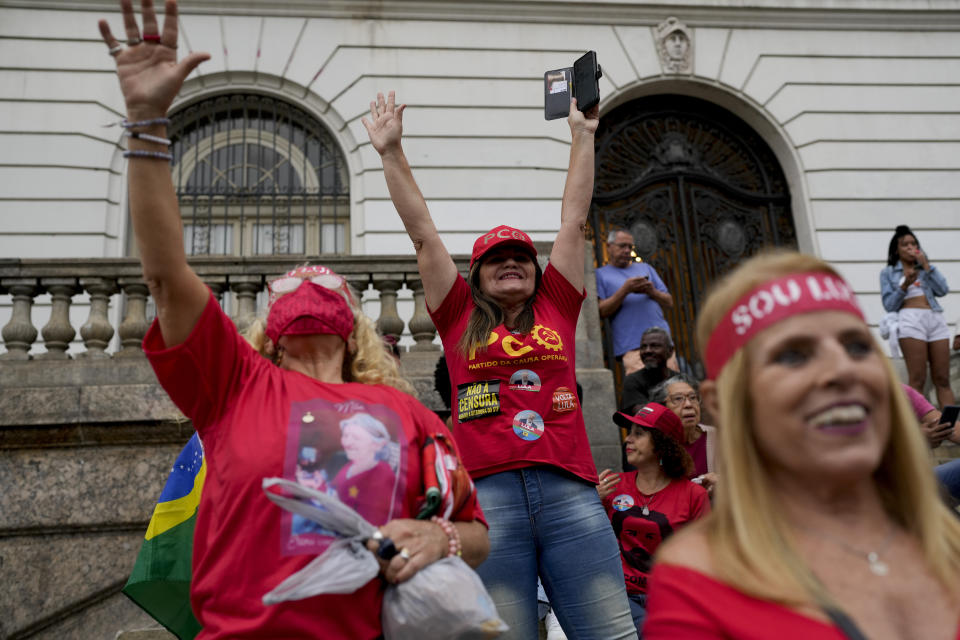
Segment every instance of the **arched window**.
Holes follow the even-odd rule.
[[[305,112],[281,100],[259,95],[235,94],[209,98],[173,114],[169,128],[173,157],[172,170],[183,222],[185,247],[188,255],[338,254],[349,252],[349,183],[346,163],[340,149],[323,125]]]

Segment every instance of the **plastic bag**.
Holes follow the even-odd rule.
[[[387,587],[381,615],[385,640],[421,640],[427,633],[432,640],[478,640],[497,637],[509,628],[498,616],[493,602],[478,575],[460,557],[450,556],[429,565],[415,574],[409,581]]]
[[[409,581],[386,587],[381,618],[386,640],[421,640],[427,632],[435,640],[466,640],[495,638],[509,628],[498,616],[494,604],[478,575],[460,557],[452,556],[433,563],[418,572]],[[338,499],[282,478],[265,478],[261,484],[269,499],[288,511],[299,514],[347,538],[335,541],[320,555],[264,596],[263,601],[268,604],[331,593],[352,593],[377,576],[380,569],[375,557],[364,544],[378,529]],[[292,497],[284,496],[268,489],[275,486],[283,487]]]

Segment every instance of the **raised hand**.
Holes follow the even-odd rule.
[[[386,100],[382,93],[378,93],[376,101],[370,102],[370,120],[364,117],[361,121],[367,131],[372,145],[377,152],[382,155],[388,151],[399,148],[402,135],[402,115],[406,105],[397,106],[395,100],[395,91],[389,91]]]
[[[165,116],[168,109],[189,73],[201,63],[210,57],[209,53],[194,52],[177,62],[178,25],[176,0],[166,0],[164,22],[162,32],[158,30],[158,23],[152,0],[140,0],[143,19],[142,37],[134,14],[132,0],[120,0],[128,47],[123,47],[113,35],[106,20],[99,20],[100,33],[116,60],[121,89],[126,103],[128,118],[132,120],[143,120]]]
[[[568,122],[573,136],[582,133],[592,135],[596,132],[599,122],[599,105],[596,105],[585,112],[581,112],[577,107],[576,99],[572,97],[568,118]]]

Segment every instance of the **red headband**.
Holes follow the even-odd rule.
[[[708,378],[715,379],[731,357],[758,333],[768,327],[794,315],[811,312],[831,310],[848,312],[863,320],[864,316],[848,284],[834,275],[823,272],[806,272],[786,276],[766,282],[747,293],[736,302],[712,332],[707,344],[705,356]]]

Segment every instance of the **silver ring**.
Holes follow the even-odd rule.
[[[143,40],[138,37],[139,38],[128,39],[127,41],[127,45],[130,46],[134,46],[140,44]]]
[[[109,49],[108,51],[109,55],[114,56],[118,55],[124,48],[124,45],[120,44],[117,44]]]
[[[409,561],[410,557],[410,556],[409,552],[407,548],[402,548],[400,552],[399,551],[399,556],[405,561]]]

